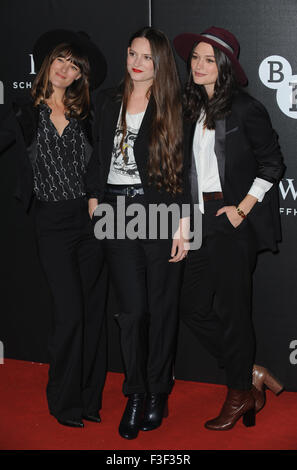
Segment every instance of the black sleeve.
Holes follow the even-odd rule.
[[[93,198],[99,199],[100,194],[102,193],[102,189],[100,187],[101,156],[100,153],[100,125],[103,118],[103,110],[106,105],[107,97],[104,92],[100,92],[97,96],[94,105],[94,115],[92,128],[93,142],[93,150],[88,166],[85,178],[86,194],[88,199]]]
[[[272,127],[270,118],[267,111],[263,105],[258,100],[251,100],[244,117],[244,126],[246,134],[258,164],[257,177],[261,178],[270,182],[275,183],[279,181],[285,168],[282,155],[278,141],[278,136]]]
[[[182,214],[184,217],[189,215],[190,213],[191,196],[190,187],[189,175],[190,167],[190,153],[189,149],[190,145],[190,131],[191,127],[190,124],[184,121],[183,128],[183,158],[182,181],[182,194],[178,198],[178,204],[181,206],[186,205]]]
[[[96,155],[96,152],[94,148],[89,164],[88,165],[88,166],[85,178],[86,194],[88,199],[95,198],[95,199],[99,199],[100,193],[101,195],[100,188],[100,167],[98,159]]]
[[[4,153],[10,147],[16,142],[16,130],[17,124],[15,116],[15,114],[12,109],[11,109],[3,119],[1,120],[0,125],[0,154]]]

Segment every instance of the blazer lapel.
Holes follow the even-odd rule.
[[[188,131],[188,137],[187,141],[189,142],[188,147],[186,150],[189,156],[190,165],[189,166],[189,174],[190,190],[192,202],[194,204],[198,204],[199,200],[198,187],[198,178],[196,166],[194,153],[193,150],[193,142],[196,125],[196,122],[191,125],[189,130]]]
[[[121,107],[121,101],[117,101],[113,100],[109,101],[107,105],[109,106],[109,112],[104,112],[104,120],[102,119],[101,131],[100,133],[102,141],[102,158],[104,162],[105,180],[107,180],[108,172],[109,172],[112,153],[114,141],[115,132],[118,120]]]
[[[215,153],[217,158],[219,175],[222,189],[223,189],[225,181],[225,174],[226,154],[225,150],[226,132],[226,119],[216,120],[215,135]]]
[[[148,104],[139,129],[137,137],[134,144],[134,155],[138,171],[139,171],[140,178],[144,186],[146,186],[148,177],[147,175],[148,171],[149,146],[151,125],[152,121],[153,107],[154,105],[152,97]]]
[[[136,142],[141,141],[144,137],[145,136],[149,134],[149,132],[151,125],[152,120],[153,104],[153,99],[151,98],[148,103],[146,110],[141,123],[137,137]]]
[[[143,153],[144,148],[148,148],[149,142],[150,132],[152,120],[153,106],[153,101],[151,98],[148,104],[139,129],[137,137],[134,144],[135,158],[137,165],[143,165]]]

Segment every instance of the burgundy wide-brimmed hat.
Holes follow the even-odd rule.
[[[52,30],[45,33],[37,40],[33,48],[33,55],[37,71],[40,68],[43,61],[48,54],[57,46],[64,43],[70,45],[72,45],[79,49],[83,55],[87,56],[90,66],[90,88],[93,89],[97,88],[105,79],[107,70],[107,64],[104,56],[96,44],[92,41],[86,32],[76,32],[68,30],[56,29],[57,30]]]
[[[236,38],[232,33],[225,29],[213,26],[199,34],[189,33],[180,34],[173,41],[177,53],[186,61],[187,61],[194,44],[201,42],[207,43],[223,51],[232,63],[238,82],[242,85],[246,85],[248,80],[246,75],[238,60],[240,47]]]

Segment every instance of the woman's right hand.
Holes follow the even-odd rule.
[[[190,217],[186,217],[180,220],[178,229],[174,235],[173,238],[171,253],[171,258],[168,262],[178,262],[184,259],[188,253],[189,243]]]
[[[91,219],[92,219],[94,212],[98,205],[98,199],[94,198],[90,198],[92,199],[89,199],[88,204],[89,215]]]

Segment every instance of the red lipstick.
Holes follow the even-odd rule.
[[[136,73],[142,73],[142,70],[136,69],[137,68],[132,68],[132,71]]]

